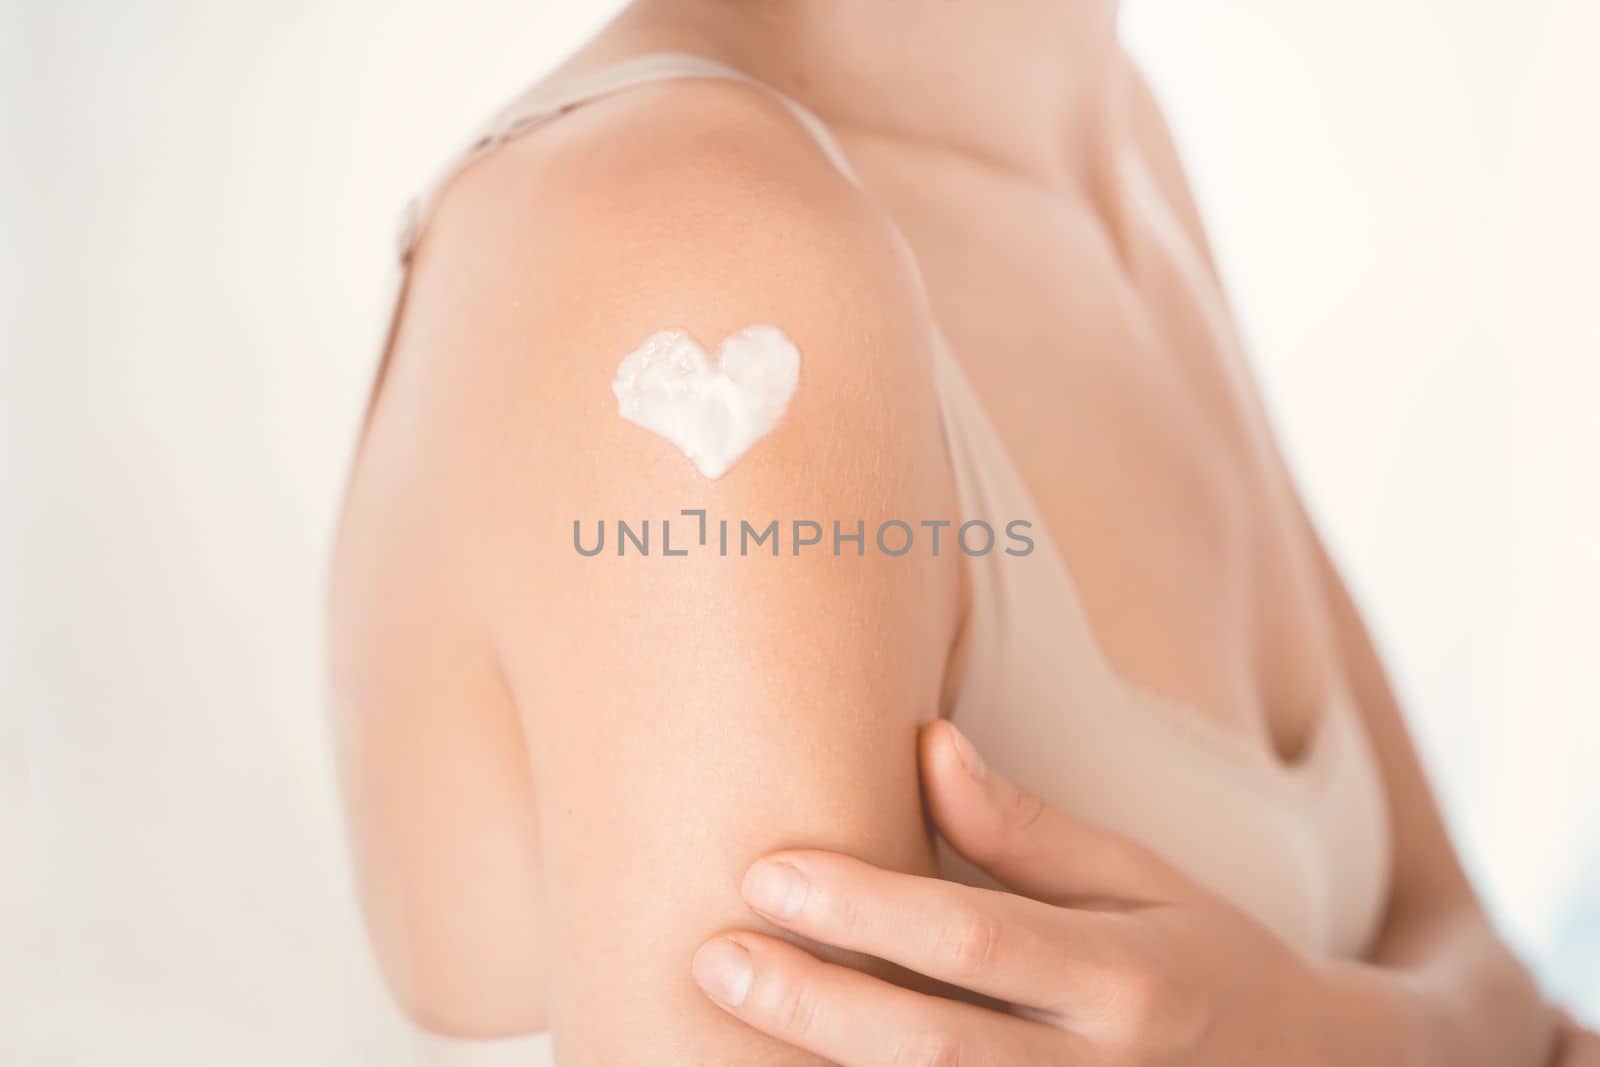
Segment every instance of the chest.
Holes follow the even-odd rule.
[[[927,169],[890,183],[885,196],[921,268],[934,317],[995,426],[1069,569],[1096,636],[1117,673],[1245,733],[1263,736],[1285,755],[1299,749],[1325,699],[1333,666],[1331,643],[1299,510],[1221,290],[1198,234],[1188,232],[1134,157],[1112,166],[1098,189],[1039,187],[956,169]]]

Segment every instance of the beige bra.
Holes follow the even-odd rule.
[[[997,767],[1066,812],[1138,839],[1251,914],[1294,946],[1314,955],[1358,956],[1369,946],[1383,913],[1389,879],[1389,828],[1375,759],[1351,700],[1343,693],[1330,700],[1301,761],[1285,765],[1263,747],[1184,706],[1141,690],[1115,674],[1089,626],[1073,581],[1018,472],[942,336],[935,355],[936,384],[964,519],[986,518],[998,530],[1013,518],[1031,520],[1037,548],[1025,559],[994,552],[968,560],[973,601],[964,672],[947,713]],[[435,196],[461,169],[505,141],[598,97],[665,78],[721,78],[759,85],[783,102],[842,173],[858,181],[838,145],[817,117],[797,103],[722,63],[683,53],[641,55],[560,85],[537,86],[511,103],[408,211],[399,244],[404,265],[429,215]],[[958,880],[987,885],[982,875],[941,845],[940,873]]]

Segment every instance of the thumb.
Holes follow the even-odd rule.
[[[1130,838],[1091,826],[1046,804],[1044,800],[988,768],[969,740],[947,720],[938,720],[923,729],[918,741],[923,787],[933,820],[948,843],[965,858],[1017,892],[1053,904],[1075,907],[1090,903],[1153,903],[1173,900],[1187,881],[1173,866]]]

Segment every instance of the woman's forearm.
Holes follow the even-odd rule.
[[[1319,1054],[1328,1067],[1542,1067],[1551,1061],[1558,1015],[1542,1000],[1530,975],[1501,942],[1484,916],[1475,911],[1428,924],[1432,929],[1410,928],[1379,951],[1386,963],[1335,961],[1323,970],[1324,1011],[1313,1013],[1326,1024],[1318,1035]]]
[[[1532,978],[1496,933],[1456,856],[1384,666],[1359,609],[1307,516],[1305,521],[1316,546],[1347,674],[1382,770],[1388,796],[1394,860],[1390,903],[1384,930],[1367,963],[1339,963],[1327,969],[1327,984],[1336,1005],[1329,1044],[1337,1064],[1404,1064],[1410,1067],[1540,1067],[1548,1062],[1555,1038],[1555,1014],[1541,999]],[[1337,1055],[1341,1046],[1354,1043],[1369,1055]],[[1384,1044],[1358,1046],[1377,1037]]]

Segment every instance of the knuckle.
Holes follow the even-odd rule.
[[[1008,805],[1007,819],[1013,834],[1024,835],[1035,826],[1047,811],[1047,805],[1043,799],[1031,791],[1018,789]]]
[[[1115,996],[1120,1015],[1131,1028],[1143,1030],[1164,1019],[1169,997],[1169,980],[1160,968],[1138,967],[1125,970],[1118,978],[1115,988]]]
[[[777,990],[772,1001],[771,1018],[778,1031],[786,1035],[799,1037],[810,1033],[814,1028],[817,1016],[817,997],[804,981],[790,980]]]
[[[967,902],[960,902],[953,907],[948,918],[939,928],[937,949],[940,959],[958,978],[979,975],[992,967],[1000,956],[1003,937],[1002,925],[995,917]]]
[[[1118,975],[1112,987],[1112,1011],[1119,1039],[1114,1043],[1126,1051],[1138,1050],[1146,1056],[1159,1049],[1166,1056],[1195,1046],[1215,1023],[1204,997],[1199,996],[1194,983],[1186,980],[1177,968],[1156,960],[1147,960],[1143,965],[1126,969]]]
[[[814,913],[818,921],[833,937],[841,940],[852,941],[858,940],[863,931],[864,919],[854,893],[842,892],[832,887],[818,887],[815,891]]]
[[[974,1062],[967,1053],[970,1046],[956,1034],[942,1031],[929,1031],[913,1035],[901,1044],[892,1060],[893,1067],[974,1067]]]

